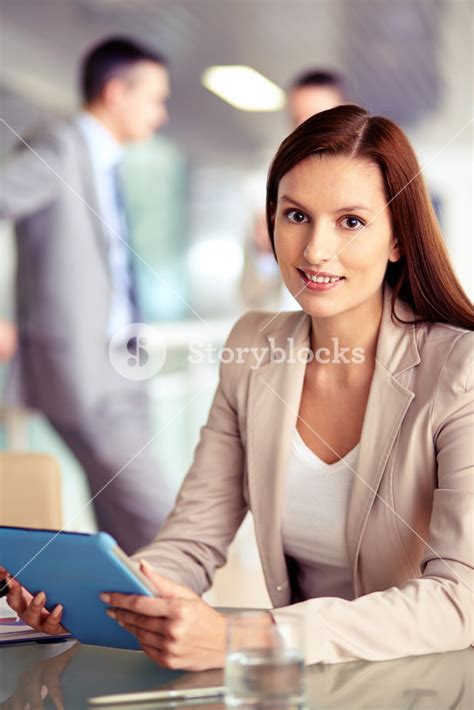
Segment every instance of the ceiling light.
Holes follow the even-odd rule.
[[[234,107],[246,111],[278,111],[285,105],[285,95],[282,89],[254,69],[244,65],[228,65],[226,66],[214,66],[205,70],[201,78],[203,86]]]

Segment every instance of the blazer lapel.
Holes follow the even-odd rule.
[[[302,351],[309,341],[309,319],[306,314],[296,313],[297,326],[287,327],[285,333],[272,330],[269,339],[269,348],[283,347],[287,355],[284,362],[278,362],[278,357],[252,371],[250,379],[247,428],[248,433],[247,460],[250,502],[255,521],[255,531],[268,590],[274,606],[283,606],[290,601],[290,590],[281,534],[281,520],[284,486],[284,477],[290,449],[292,431],[296,423],[306,367]],[[288,339],[292,340],[292,345],[288,346]]]
[[[359,596],[360,592],[357,570],[358,557],[362,538],[367,520],[400,427],[415,394],[401,385],[377,362],[374,372],[362,430],[357,467],[352,483],[346,527],[346,537],[354,584],[355,595]]]
[[[369,514],[376,497],[379,486],[395,441],[404,418],[415,395],[405,384],[410,378],[410,370],[420,362],[414,326],[399,327],[391,321],[391,290],[386,286],[384,294],[384,306],[376,353],[376,364],[370,389],[361,436],[357,469],[353,482],[350,496],[346,530],[346,536],[349,558],[352,568],[355,596],[359,596],[364,593],[358,576],[357,563],[362,539]],[[413,311],[400,301],[396,301],[396,312],[404,320],[413,320]]]

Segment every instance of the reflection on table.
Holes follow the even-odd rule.
[[[142,653],[82,645],[76,642],[57,644],[37,644],[0,648],[0,706],[2,710],[21,710],[47,708],[73,710],[87,708],[87,699],[91,696],[149,690],[166,687],[172,689],[221,685],[223,680],[221,670],[193,673],[185,673],[159,668]],[[473,673],[474,669],[474,649],[414,657],[384,662],[357,662],[328,665],[317,665],[307,668],[308,709],[313,710],[335,709],[340,710],[370,708],[378,710],[470,710],[474,705]],[[220,710],[224,707],[221,703],[206,703],[194,707]]]

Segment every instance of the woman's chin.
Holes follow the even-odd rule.
[[[316,298],[312,295],[300,294],[296,299],[303,310],[310,316],[324,318],[335,316],[345,311],[346,309],[343,305],[335,301],[329,302],[329,299],[316,297]]]

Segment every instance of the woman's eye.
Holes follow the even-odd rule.
[[[290,209],[285,212],[285,215],[289,221],[298,224],[303,223],[307,221],[306,216],[302,211],[294,209]]]
[[[357,217],[352,215],[348,215],[342,219],[342,223],[345,223],[345,227],[351,230],[354,230],[362,226],[365,226],[365,223]]]

